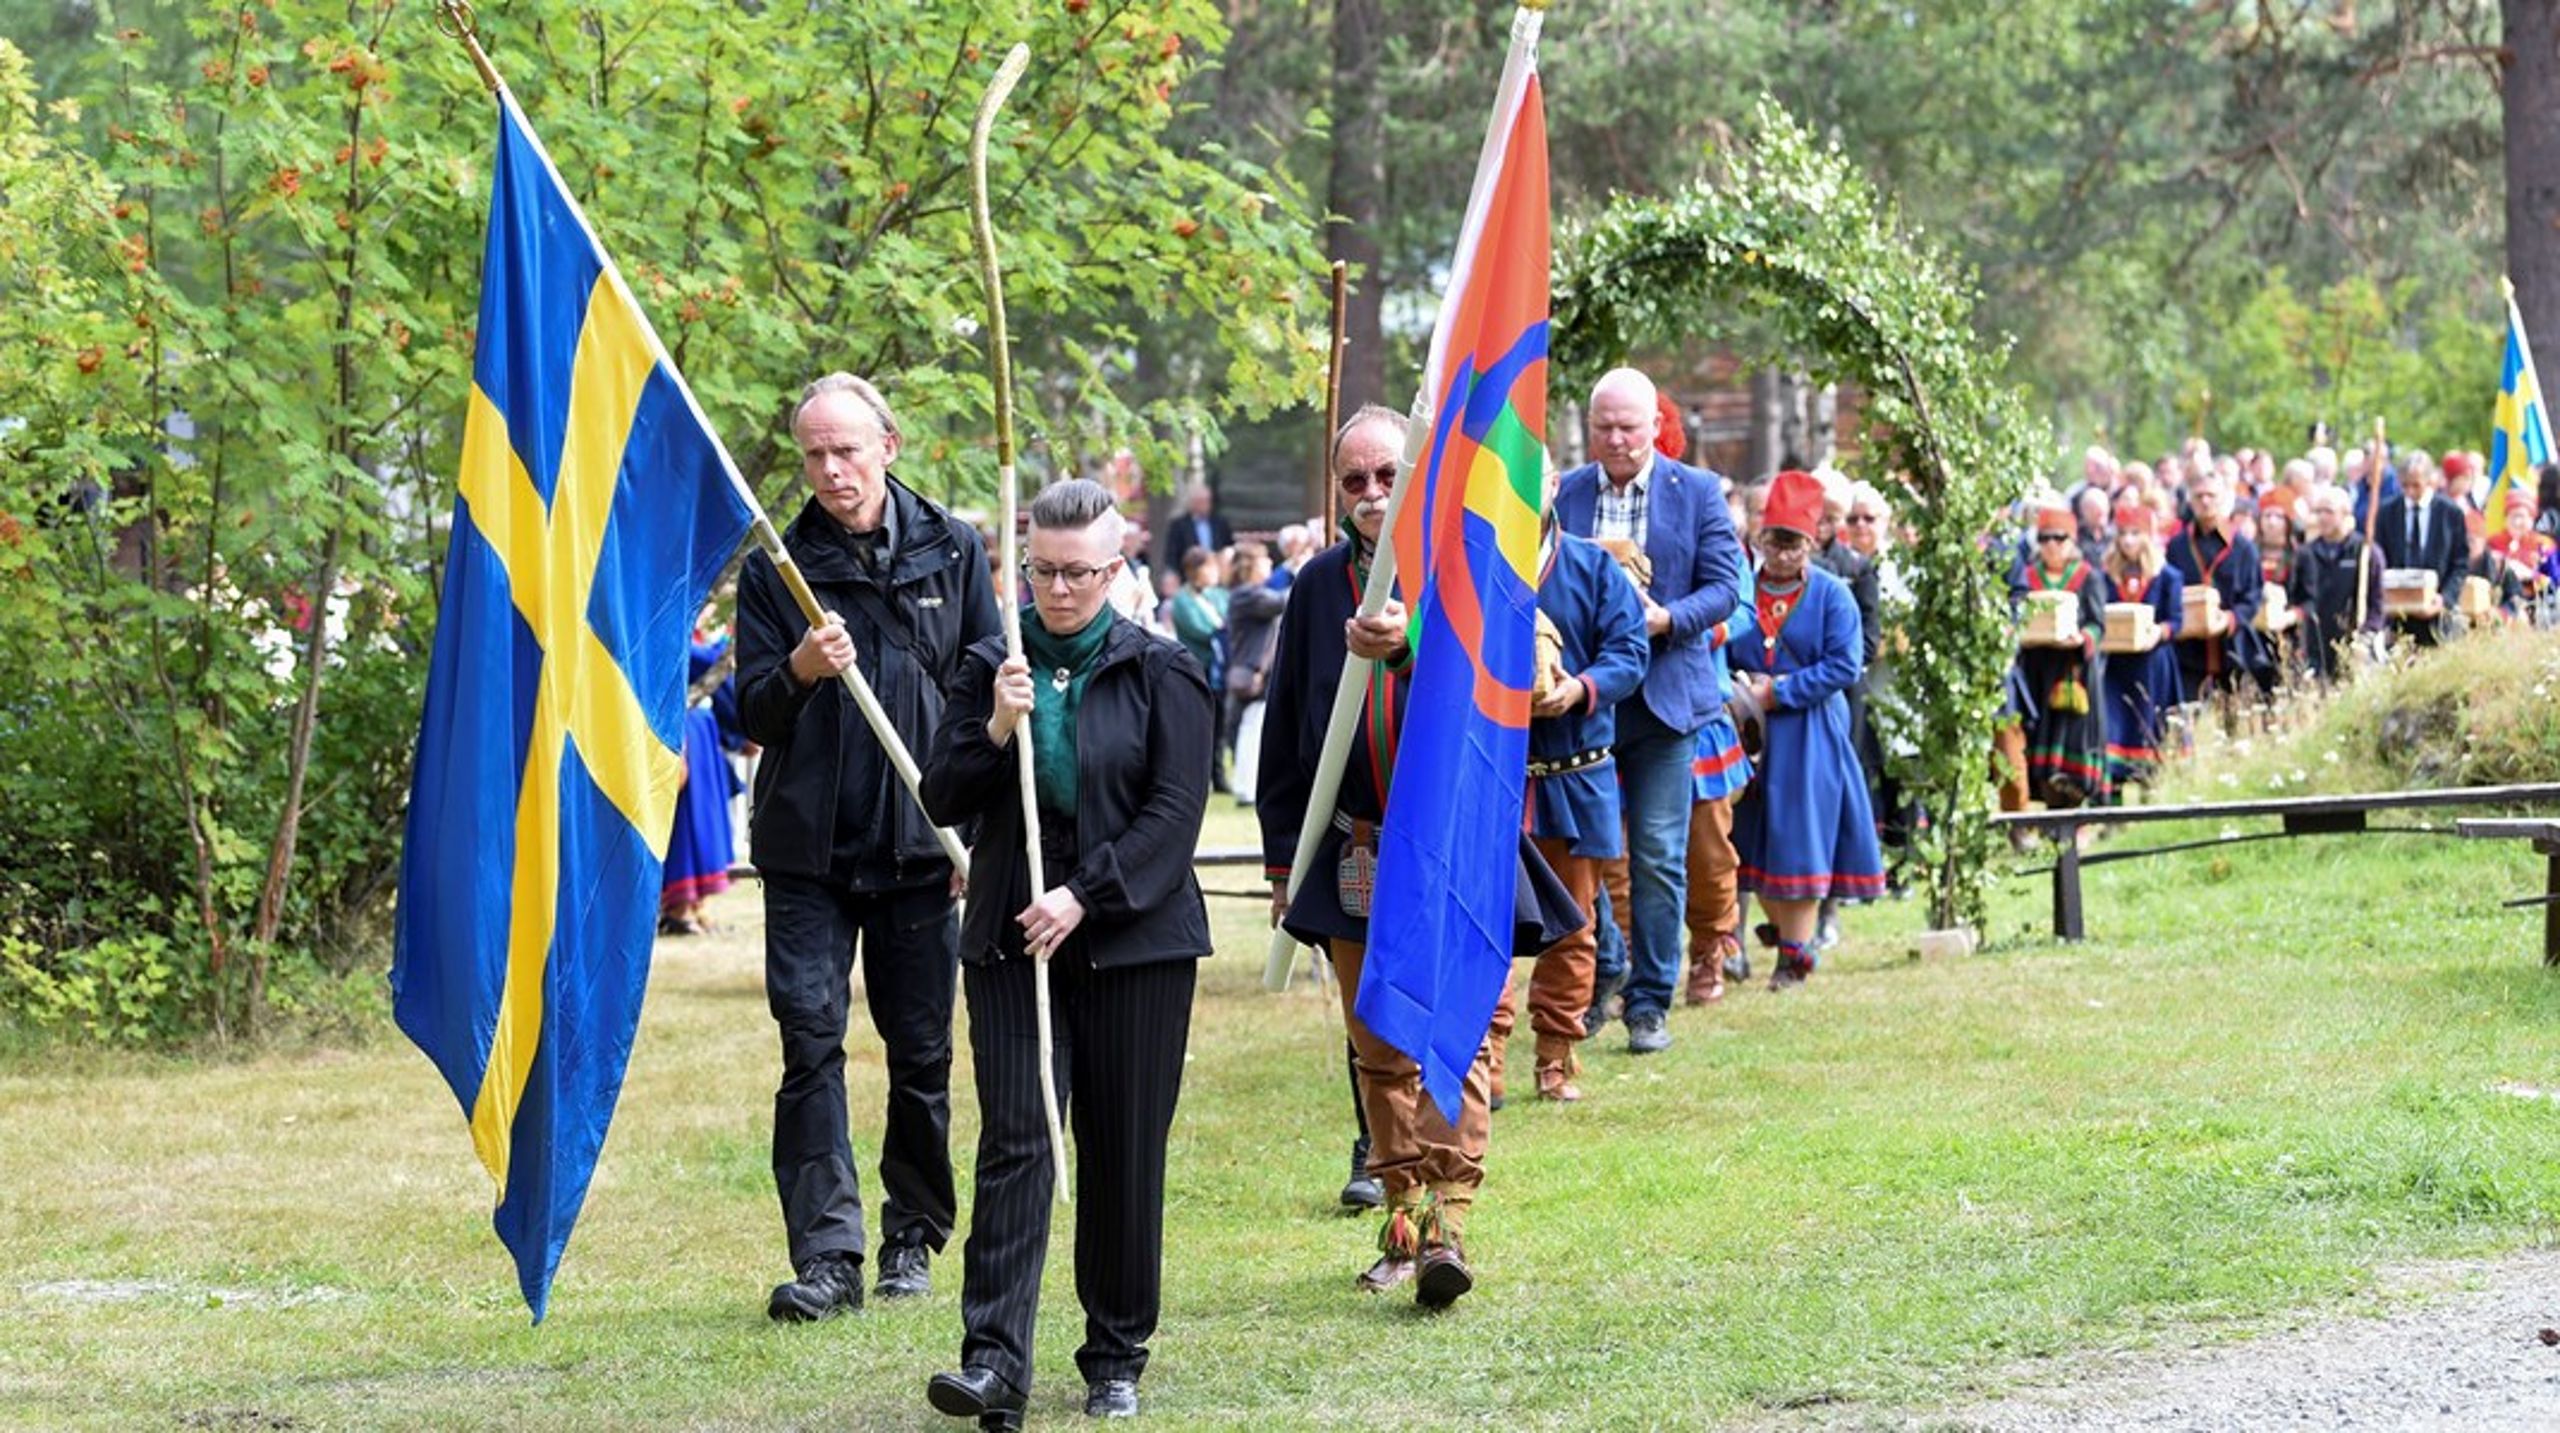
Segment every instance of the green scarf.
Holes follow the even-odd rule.
[[[1035,607],[1024,607],[1021,624],[1022,637],[1034,684],[1035,704],[1030,720],[1033,745],[1035,787],[1041,809],[1072,820],[1078,809],[1077,715],[1083,696],[1115,618],[1114,609],[1106,603],[1095,618],[1078,632],[1064,636],[1053,635],[1041,624]]]

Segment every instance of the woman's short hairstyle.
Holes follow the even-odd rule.
[[[1051,483],[1036,494],[1028,508],[1030,525],[1049,532],[1081,530],[1106,521],[1112,527],[1109,535],[1112,549],[1119,550],[1126,526],[1110,489],[1091,479],[1068,478]]]

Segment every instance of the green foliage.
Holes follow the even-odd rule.
[[[2204,6],[2169,0],[1843,0],[1814,6],[1780,0],[1619,0],[1552,11],[1542,46],[1558,212],[1594,215],[1617,193],[1668,196],[1708,172],[1749,118],[1760,85],[1897,199],[1909,223],[1979,275],[1984,310],[2018,340],[2005,372],[2079,444],[2099,438],[2140,449],[2187,432],[2204,379],[2191,360],[2223,342],[2267,273],[2283,268],[2305,296],[2362,280],[2389,296],[2390,318],[2363,335],[2372,346],[2424,354],[2438,312],[2494,322],[2504,217],[2499,130],[2499,7],[2434,0],[2372,0],[2359,6]],[[1380,233],[1389,315],[1424,313],[1459,212],[1508,6],[1468,0],[1410,0],[1382,7],[1384,88],[1392,98],[1382,162],[1392,200]],[[1304,99],[1325,94],[1323,11],[1280,0],[1241,0],[1226,139],[1322,184],[1330,150]],[[2259,429],[2217,419],[2210,433],[2222,447],[2290,444],[2300,424]],[[2433,424],[2395,388],[2381,411],[2416,437]],[[2486,424],[2476,416],[2431,440],[2448,443]]]
[[[47,100],[15,48],[0,51],[0,446],[0,796],[14,839],[0,859],[0,919],[34,944],[11,991],[54,990],[145,935],[194,975],[167,990],[201,1024],[226,1029],[383,955],[379,935],[393,878],[473,343],[494,113],[463,48],[435,30],[433,6],[131,0],[34,24]],[[522,2],[481,7],[482,38],[749,478],[787,518],[797,486],[787,407],[811,374],[846,367],[879,377],[909,436],[901,474],[940,496],[975,501],[992,493],[991,398],[967,219],[966,129],[981,88],[1007,44],[1028,41],[1035,63],[997,132],[991,174],[1034,474],[1132,446],[1153,472],[1231,413],[1260,413],[1314,386],[1311,226],[1290,184],[1213,146],[1169,139],[1226,30],[1211,0],[703,9],[609,0],[567,12]]]
[[[2504,337],[2502,322],[2441,299],[2429,305],[2413,280],[2386,291],[2367,275],[2346,277],[2307,297],[2296,290],[2287,271],[2276,268],[2234,297],[2231,321],[2204,331],[2164,369],[2166,402],[2145,408],[2145,417],[2120,436],[2128,453],[2166,453],[2202,419],[2206,434],[2223,446],[2254,445],[2295,452],[2315,421],[2327,421],[2343,444],[2362,443],[2375,416],[2384,416],[2395,447],[2486,449]]]
[[[1803,361],[1822,377],[1854,381],[1868,389],[1882,472],[1901,483],[1919,541],[1899,554],[1914,594],[1896,704],[1879,704],[1879,715],[1918,748],[1901,773],[1910,792],[1937,814],[1923,851],[1941,924],[1979,923],[1990,873],[1989,776],[1984,749],[2013,647],[2002,584],[2007,547],[1986,541],[2050,454],[2049,432],[1995,374],[2003,351],[1985,350],[1972,327],[1970,278],[1904,229],[1896,212],[1835,146],[1820,145],[1774,101],[1763,100],[1750,141],[1720,184],[1694,186],[1666,200],[1621,200],[1597,223],[1561,237],[1553,300],[1555,357],[1567,383],[1589,380],[1637,344],[1703,336],[1764,337],[1770,360]]]
[[[142,929],[130,933],[111,935],[68,951],[50,952],[23,936],[0,934],[0,1009],[12,1010],[39,1029],[71,1034],[102,1044],[145,1045],[163,1042],[189,1031],[203,981],[202,967],[168,937]]]

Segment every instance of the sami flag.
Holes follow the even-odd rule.
[[[503,92],[475,360],[445,575],[406,825],[392,980],[397,1022],[435,1064],[466,1113],[474,1149],[496,1183],[495,1224],[536,1322],[605,1138],[637,1026],[654,935],[661,871],[683,769],[680,752],[690,631],[699,606],[757,511],[750,494],[510,95]]]
[[[2536,469],[2552,460],[2553,450],[2549,420],[2527,339],[2511,286],[2505,284],[2508,326],[2488,467],[2490,483],[2484,505],[2484,530],[2493,535],[2504,531],[2506,496],[2520,480],[2531,490]]]
[[[1354,1008],[1367,1027],[1417,1061],[1425,1089],[1454,1124],[1463,1086],[1510,971],[1526,766],[1545,449],[1550,240],[1547,147],[1535,53],[1541,13],[1524,7],[1515,13],[1510,47],[1423,380],[1430,426],[1393,534],[1398,572],[1416,616],[1415,668],[1384,821],[1370,940]]]

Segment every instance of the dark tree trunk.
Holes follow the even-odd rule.
[[[1735,475],[1744,483],[1756,482],[1782,467],[1783,443],[1781,409],[1782,376],[1778,369],[1764,367],[1753,371],[1749,380],[1751,411],[1745,474]]]
[[[2547,347],[2560,337],[2560,0],[2502,0],[2505,62],[2502,98],[2506,189],[2506,261],[2526,330]]]
[[[1345,417],[1369,403],[1400,403],[1386,394],[1382,315],[1384,290],[1379,237],[1385,190],[1386,104],[1379,57],[1386,40],[1381,0],[1336,0],[1333,33],[1333,144],[1327,196],[1326,250],[1329,257],[1352,265],[1341,398]]]

